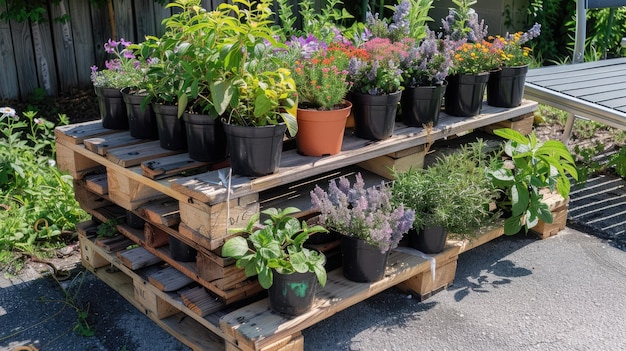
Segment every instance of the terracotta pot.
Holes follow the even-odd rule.
[[[311,156],[318,156],[333,155],[339,153],[341,150],[346,122],[351,110],[352,106],[351,102],[345,101],[347,106],[342,109],[323,111],[312,109],[303,109],[299,108],[297,113],[298,131],[296,138],[299,152],[304,155]]]

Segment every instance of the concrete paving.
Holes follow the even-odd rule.
[[[305,350],[616,350],[626,349],[626,261],[626,253],[593,236],[567,228],[554,237],[540,241],[531,236],[502,237],[463,254],[459,257],[457,274],[453,285],[422,303],[393,288],[339,313],[304,331]],[[12,350],[22,345],[33,345],[42,350],[188,350],[90,273],[78,268],[73,271],[73,279],[62,284],[63,288],[89,311],[95,330],[94,337],[80,337],[72,330],[76,320],[76,311],[69,305],[59,284],[47,277],[12,284],[0,289],[0,350]]]

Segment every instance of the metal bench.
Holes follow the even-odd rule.
[[[586,32],[586,10],[596,8],[609,8],[626,6],[626,0],[578,0],[577,5],[577,20],[573,64],[543,67],[529,70],[526,81],[525,92],[525,97],[532,100],[564,110],[569,114],[563,137],[564,144],[569,140],[576,117],[586,118],[621,129],[626,130],[626,58],[609,59],[601,61],[584,63],[584,47]],[[622,45],[626,45],[626,38],[623,38]]]

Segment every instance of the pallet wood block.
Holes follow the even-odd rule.
[[[145,314],[154,314],[156,318],[161,319],[175,314],[179,312],[179,310],[164,300],[147,289],[145,281],[138,279],[134,279],[134,287],[135,299],[146,309]]]
[[[536,226],[530,229],[534,233],[541,239],[546,239],[557,234],[565,228],[567,221],[568,205],[565,205],[553,211],[552,210],[553,219],[553,223],[547,223],[541,220],[540,220]]]
[[[108,181],[106,173],[96,174],[85,176],[83,179],[85,183],[85,187],[94,193],[100,195],[108,195]]]
[[[83,143],[84,139],[100,136],[121,132],[118,130],[107,129],[102,126],[101,120],[97,120],[95,121],[91,121],[56,127],[54,131],[55,135],[55,139],[59,142],[77,145]]]
[[[219,311],[223,308],[223,304],[219,303],[218,300],[208,293],[203,287],[198,286],[193,288],[180,292],[180,296],[183,302],[190,310],[198,315],[203,317],[211,313]]]
[[[455,256],[443,262],[438,262],[435,272],[435,278],[433,281],[431,269],[428,271],[415,276],[397,285],[397,287],[404,291],[409,292],[419,300],[417,301],[423,301],[430,297],[434,294],[448,287],[453,282],[455,277],[458,257]]]
[[[151,222],[161,224],[171,228],[180,222],[180,213],[178,201],[170,198],[166,198],[161,200],[151,202],[144,205],[138,211]]]
[[[497,129],[508,128],[515,130],[519,132],[524,135],[531,134],[534,121],[534,113],[530,113],[522,116],[500,122],[480,128],[482,130],[491,134],[493,134],[493,131]]]
[[[150,275],[148,281],[158,289],[162,291],[173,291],[178,290],[189,284],[194,281],[173,267],[168,267],[164,269],[154,273]]]
[[[399,152],[382,156],[362,162],[357,164],[358,166],[388,179],[394,179],[392,169],[399,171],[405,171],[412,167],[413,168],[423,168],[425,155],[426,154],[424,145],[408,149],[403,152]]]
[[[135,210],[147,202],[163,198],[165,196],[160,192],[150,187],[143,183],[125,176],[112,168],[107,168],[107,175],[110,199],[118,205],[128,210]]]
[[[124,236],[120,234],[113,237],[107,238],[100,238],[95,241],[97,246],[102,247],[106,251],[110,253],[119,251],[125,249],[130,245],[135,244],[131,240]]]
[[[237,268],[234,262],[230,265],[226,266],[222,266],[218,264],[205,253],[203,252],[198,252],[197,259],[198,274],[204,279],[208,281],[212,281],[226,277],[239,276],[241,281],[246,280],[245,272],[243,269]]]
[[[143,162],[151,159],[183,153],[183,150],[168,150],[160,147],[160,143],[157,139],[156,141],[149,141],[138,144],[115,148],[108,151],[106,155],[107,159],[125,168],[139,165]]]
[[[188,229],[196,233],[209,239],[207,248],[211,250],[223,245],[226,239],[233,236],[228,231],[229,228],[240,228],[245,227],[252,216],[259,213],[260,207],[258,200],[258,193],[230,200],[229,205],[225,202],[214,205],[208,205],[195,202],[191,204],[182,202],[179,203],[180,215],[182,232]]]
[[[146,222],[144,225],[144,230],[145,244],[149,247],[154,248],[158,248],[169,244],[169,234],[160,228],[150,223]]]
[[[121,260],[124,265],[130,269],[134,270],[162,262],[160,258],[154,255],[142,247],[137,247],[132,249],[117,253],[118,258]]]
[[[88,265],[95,269],[103,267],[110,265],[110,262],[104,257],[96,252],[93,247],[87,244],[88,240],[84,235],[79,235],[79,242],[81,253],[81,260],[83,261],[83,265]]]
[[[104,135],[92,138],[85,139],[83,143],[86,149],[103,156],[107,155],[107,151],[114,148],[126,146],[141,143],[145,141],[143,140],[132,137],[128,131],[124,131],[126,132],[121,132],[112,134]]]
[[[56,143],[56,159],[57,167],[62,171],[66,171],[75,179],[81,179],[86,175],[92,173],[100,173],[103,168],[100,164],[93,160],[75,152],[61,143]]]
[[[74,196],[76,200],[83,209],[87,211],[94,210],[99,208],[108,206],[112,205],[112,203],[100,195],[96,194],[91,191],[87,189],[86,183],[82,180],[75,179],[73,180],[74,190]]]
[[[190,158],[188,153],[184,153],[145,161],[141,163],[142,175],[143,175],[151,179],[159,179],[192,171],[195,172],[206,171],[210,163],[193,160]]]

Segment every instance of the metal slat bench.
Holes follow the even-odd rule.
[[[569,114],[563,137],[565,143],[569,140],[575,119],[579,116],[617,128],[626,130],[626,58],[619,58],[593,62],[581,63],[584,59],[584,48],[586,25],[586,9],[626,6],[626,0],[578,0],[577,5],[577,22],[573,64],[543,67],[529,70],[526,81],[525,92],[525,97],[536,101],[565,111]]]

